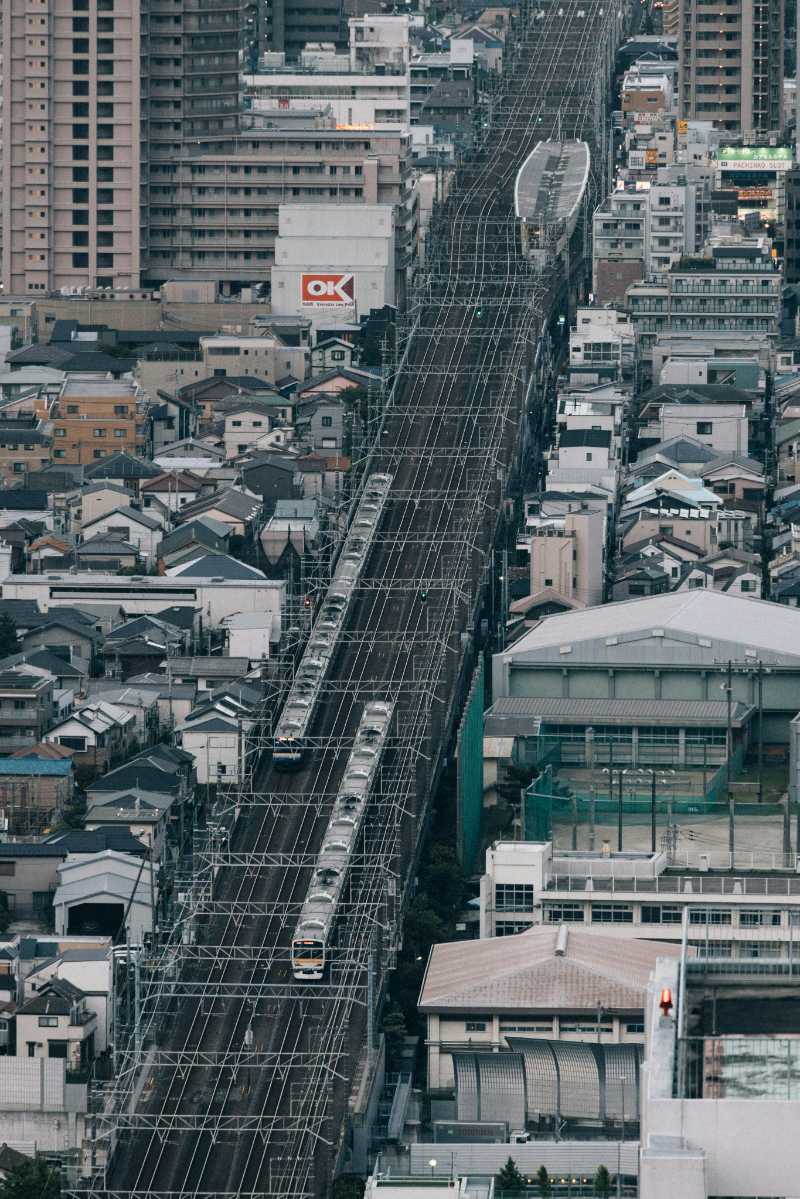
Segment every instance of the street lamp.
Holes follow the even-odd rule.
[[[437,1165],[437,1159],[431,1158],[428,1163],[431,1170],[431,1176],[433,1176],[435,1169]]]

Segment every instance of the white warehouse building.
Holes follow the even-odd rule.
[[[395,245],[394,212],[392,205],[336,204],[286,204],[279,207],[279,230],[275,245],[275,260],[271,273],[272,312],[279,315],[300,314],[315,322],[329,322],[332,315],[345,320],[356,320],[372,309],[395,303]]]

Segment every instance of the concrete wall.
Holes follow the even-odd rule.
[[[270,308],[262,303],[246,303],[231,302],[186,304],[155,300],[93,300],[77,298],[49,299],[37,301],[40,335],[43,341],[49,339],[55,320],[76,320],[84,324],[103,324],[126,331],[170,328],[205,332],[213,332],[224,326],[240,326],[244,333],[252,318],[269,314]]]

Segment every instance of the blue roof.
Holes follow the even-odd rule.
[[[72,769],[72,759],[45,759],[32,756],[21,758],[0,758],[0,775],[33,776],[31,775],[67,777]]]

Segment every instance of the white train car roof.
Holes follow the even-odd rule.
[[[365,815],[369,793],[378,770],[391,723],[394,705],[383,701],[372,701],[365,705],[337,796],[328,823],[309,888],[297,921],[294,935],[295,939],[311,938],[325,940],[335,917],[338,903]]]
[[[540,141],[520,168],[515,181],[514,195],[516,216],[528,224],[542,227],[563,222],[572,233],[588,179],[590,164],[590,151],[587,142],[574,140],[570,141]]]

